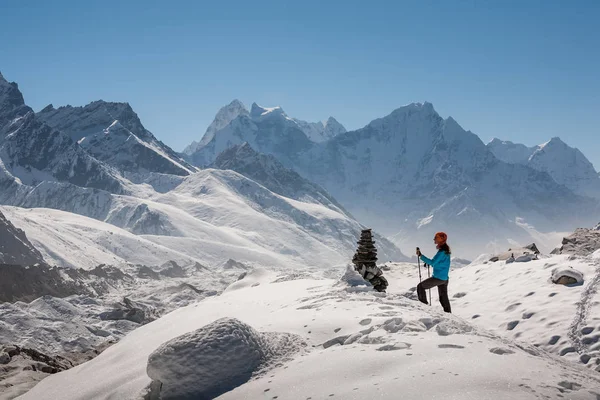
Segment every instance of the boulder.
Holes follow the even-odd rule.
[[[558,269],[553,271],[552,277],[551,279],[554,284],[571,285],[583,284],[584,280],[583,274],[579,271],[571,267],[566,268]]]
[[[153,381],[150,388],[149,398],[158,398],[162,400],[177,399],[212,399],[243,384],[252,378],[257,372],[265,369],[300,350],[305,344],[300,337],[290,334],[262,333],[235,318],[222,318],[197,330],[177,337],[163,344],[148,357],[147,374]]]

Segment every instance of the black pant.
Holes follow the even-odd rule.
[[[439,300],[445,312],[451,313],[451,309],[450,302],[448,296],[448,280],[442,280],[432,277],[423,281],[417,285],[417,290],[418,298],[423,304],[428,304],[427,297],[425,290],[438,286]]]

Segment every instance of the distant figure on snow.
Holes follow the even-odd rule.
[[[438,251],[434,257],[430,259],[421,254],[420,250],[417,247],[417,256],[425,263],[433,267],[433,276],[425,280],[418,284],[417,289],[418,299],[423,303],[428,304],[427,299],[426,290],[438,286],[439,300],[445,312],[451,313],[451,308],[448,296],[448,288],[449,272],[451,260],[450,256],[451,252],[450,248],[447,243],[447,235],[443,232],[437,232],[434,238],[434,242]]]

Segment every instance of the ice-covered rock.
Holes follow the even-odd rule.
[[[297,336],[289,334],[261,333],[250,326],[234,318],[222,318],[197,330],[175,338],[162,345],[149,356],[147,370],[148,375],[154,382],[159,382],[160,399],[166,400],[171,399],[212,399],[241,385],[269,367],[274,362],[299,351],[304,345],[303,341]],[[155,391],[158,385],[153,385]]]
[[[571,267],[567,268],[563,268],[555,270],[552,275],[552,282],[556,284],[570,285],[573,284],[581,284],[584,282],[584,278],[583,273]]]

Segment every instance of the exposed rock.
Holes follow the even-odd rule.
[[[553,271],[552,282],[556,284],[568,285],[583,284],[584,280],[583,274],[579,271],[571,267],[568,268],[560,269]]]
[[[173,261],[169,261],[161,266],[161,269],[159,273],[164,276],[171,277],[171,278],[186,277],[187,275],[186,271],[179,265],[175,262]]]
[[[156,319],[155,310],[132,301],[126,297],[125,297],[121,303],[115,304],[116,308],[110,311],[104,312],[99,315],[100,319],[105,320],[128,320],[140,324],[145,324],[153,321]]]
[[[537,257],[540,253],[535,243],[522,247],[518,248],[510,248],[506,252],[495,255],[489,259],[490,262],[505,261],[508,263],[517,262],[526,262],[537,259]]]
[[[560,248],[553,250],[552,254],[570,254],[582,256],[586,256],[591,254],[600,248],[600,231],[597,227],[593,229],[581,228],[576,229],[574,233],[567,237],[563,238],[562,245]]]
[[[147,266],[140,266],[137,274],[139,278],[146,279],[150,279],[159,280],[160,278],[160,274],[149,267]]]

